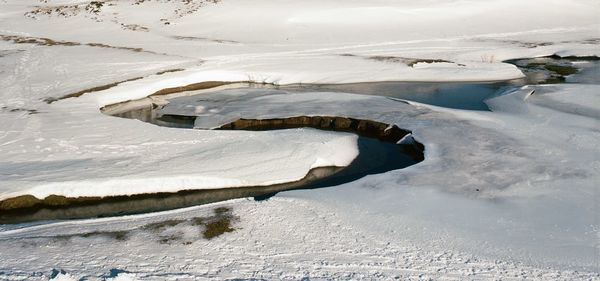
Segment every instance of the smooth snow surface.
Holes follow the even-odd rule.
[[[20,195],[106,196],[187,189],[261,185],[297,180],[315,166],[347,166],[357,154],[356,135],[305,129],[259,132],[190,130],[163,127],[102,114],[98,108],[115,103],[143,98],[161,89],[208,81],[245,81],[281,84],[304,83],[348,83],[390,81],[494,81],[524,77],[518,68],[502,60],[551,55],[600,56],[600,2],[592,0],[510,1],[449,1],[233,0],[211,1],[139,0],[107,1],[99,8],[87,1],[63,0],[0,0],[0,145],[0,200]],[[593,68],[581,76],[568,77],[569,84],[523,87],[484,101],[491,111],[461,110],[386,97],[323,91],[302,92],[268,89],[244,89],[208,90],[189,97],[194,107],[173,103],[163,110],[188,110],[199,116],[195,126],[206,128],[237,118],[280,117],[302,115],[341,115],[390,123],[409,130],[426,148],[425,161],[405,169],[370,176],[335,187],[281,193],[266,201],[237,200],[167,212],[122,217],[0,226],[0,279],[15,280],[165,280],[259,278],[270,279],[308,279],[521,280],[600,280],[600,188],[599,107],[597,73]],[[219,205],[232,208],[232,231],[207,241],[191,218],[210,216]],[[144,225],[180,218],[186,222],[152,230]],[[69,94],[105,85],[81,96],[45,103]]]

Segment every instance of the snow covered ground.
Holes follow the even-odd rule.
[[[120,195],[187,189],[269,184],[299,179],[315,166],[348,165],[357,154],[355,135],[305,129],[262,132],[183,130],[103,115],[98,108],[114,103],[142,98],[162,89],[206,81],[249,81],[281,84],[392,81],[487,81],[519,78],[523,75],[515,66],[501,62],[506,59],[552,55],[600,56],[600,5],[594,0],[544,1],[267,1],[186,1],[164,0],[128,1],[0,0],[0,175],[0,200],[28,193],[39,198],[52,194],[69,196]],[[236,200],[166,212],[123,217],[0,226],[0,279],[195,279],[259,278],[270,279],[483,279],[600,280],[600,169],[599,150],[600,87],[589,83],[594,74],[566,84],[528,87],[487,101],[490,112],[453,109],[417,103],[408,104],[384,97],[340,93],[234,89],[219,92],[203,91],[206,97],[204,126],[235,118],[281,117],[308,114],[342,115],[390,123],[409,130],[426,146],[426,161],[405,169],[370,176],[335,187],[281,193],[267,201]],[[232,208],[232,231],[207,241],[200,234],[203,228],[192,223],[193,218],[210,216],[219,205]],[[46,101],[103,85],[105,89],[50,103]],[[175,219],[183,221],[165,228],[154,229],[143,226]]]

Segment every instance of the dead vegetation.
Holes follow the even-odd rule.
[[[531,48],[529,49],[535,48],[553,45],[555,43],[549,42],[539,42],[525,41],[515,40],[503,39],[483,38],[476,38],[478,39],[474,39],[474,41],[483,42],[491,42],[504,43],[508,44],[515,45],[525,48]]]
[[[227,232],[231,232],[235,230],[231,227],[231,221],[229,217],[224,217],[211,222],[207,223],[203,232],[203,237],[207,239],[211,239],[219,236]]]
[[[87,3],[68,5],[42,6],[37,6],[32,10],[24,14],[25,16],[30,18],[37,19],[41,16],[47,16],[49,17],[54,16],[67,18],[72,17],[79,15],[84,12],[90,14],[97,15],[101,12],[103,7],[108,4],[115,5],[107,1],[91,1]]]
[[[202,237],[209,240],[219,236],[225,233],[234,231],[232,224],[237,218],[232,215],[231,208],[225,207],[219,207],[213,210],[214,215],[205,217],[195,217],[188,219],[174,219],[157,222],[145,225],[140,228],[142,230],[151,232],[158,235],[158,242],[161,244],[167,244],[180,243],[188,246],[193,241],[185,240],[185,236],[183,231],[176,227],[188,227],[190,226],[197,227],[202,235]]]
[[[398,63],[402,63],[405,64],[410,67],[414,67],[416,64],[421,63],[425,63],[429,64],[434,63],[454,63],[454,62],[446,60],[440,59],[429,59],[409,58],[393,56],[369,56],[371,57],[367,57],[367,59],[384,62]]]
[[[40,113],[39,111],[35,109],[19,108],[13,108],[5,106],[1,107],[0,106],[0,111],[6,111],[14,113],[19,113],[17,112],[25,113],[28,115],[32,115]]]
[[[126,50],[136,52],[150,52],[143,50],[145,49],[139,48],[130,47],[114,46],[101,43],[86,43],[82,45],[84,45],[92,47],[107,48],[111,49],[115,49]],[[153,53],[155,52],[151,52],[149,53]]]
[[[45,98],[43,101],[49,104],[50,104],[57,101],[69,98],[79,97],[83,95],[83,94],[101,91],[109,89],[123,83],[142,79],[145,77],[135,77],[130,79],[129,79],[112,83],[104,85],[94,87],[86,89],[73,93],[62,96],[58,98],[50,97]]]
[[[75,46],[84,46],[102,48],[124,50],[135,52],[142,52],[154,54],[158,54],[158,53],[150,51],[145,50],[141,48],[128,47],[118,46],[114,46],[106,44],[100,43],[84,43],[69,41],[56,40],[48,38],[40,37],[34,37],[11,35],[0,35],[0,40],[14,43],[15,44],[31,44],[41,46],[66,46],[70,47]]]
[[[370,56],[364,57],[359,55],[344,53],[339,56],[350,57],[361,57],[365,59],[377,61],[381,62],[394,63],[399,63],[404,64],[410,67],[414,67],[416,65],[420,63],[432,64],[433,63],[456,63],[448,60],[438,59],[411,58],[396,56]],[[459,66],[466,66],[463,64],[456,64]]]
[[[0,57],[4,57],[23,52],[25,50],[19,49],[15,50],[0,50]]]
[[[83,95],[83,94],[97,92],[101,91],[106,90],[119,85],[123,83],[139,80],[144,78],[147,76],[140,76],[116,82],[111,83],[90,88],[86,89],[76,92],[65,95],[58,98],[50,97],[43,99],[43,101],[49,104],[61,100],[69,98],[79,97]],[[185,69],[177,68],[175,69],[171,69],[160,71],[153,75],[161,75],[174,72],[182,71]]]
[[[598,61],[600,58],[596,56],[584,56],[580,57],[570,56],[563,57],[556,55],[534,58],[517,59],[504,61],[518,67],[526,76],[526,80],[528,84],[549,84],[564,83],[567,76],[575,74],[579,72],[579,70],[573,62],[586,61]]]
[[[182,86],[174,87],[162,89],[150,95],[151,96],[155,96],[166,95],[183,92],[190,91],[200,90],[212,88],[225,85],[239,83],[245,83],[243,82],[251,83],[247,81],[206,81],[204,82],[195,83]]]
[[[203,7],[210,4],[216,4],[222,1],[220,0],[137,0],[131,4],[134,5],[142,5],[150,3],[174,3],[178,6],[173,10],[173,14],[169,17],[160,19],[163,24],[168,25],[175,20],[193,14]]]
[[[92,231],[94,232],[79,233],[75,234],[59,235],[51,237],[50,243],[64,243],[68,242],[72,239],[77,239],[75,238],[84,239],[96,239],[101,238],[110,239],[118,241],[126,241],[130,235],[129,231]],[[27,245],[36,247],[41,246],[37,243],[29,243]],[[35,239],[40,238],[47,238],[45,237],[31,237]]]
[[[174,69],[170,69],[162,71],[157,72],[155,75],[161,75],[167,73],[178,72],[186,70],[182,68],[176,68]]]
[[[17,44],[32,44],[42,46],[79,46],[83,44],[76,42],[66,41],[54,40],[49,38],[35,37],[31,37],[11,35],[0,35],[0,40],[11,42]]]
[[[29,237],[35,241],[21,241],[23,247],[38,247],[42,245],[38,239],[50,238],[46,243],[67,243],[73,239],[110,239],[120,242],[129,240],[133,236],[141,234],[154,236],[154,241],[160,244],[165,244],[172,245],[176,244],[185,245],[190,245],[199,239],[213,239],[226,233],[236,231],[233,227],[233,223],[240,219],[232,214],[232,209],[228,207],[218,207],[213,210],[213,215],[183,219],[170,219],[146,224],[134,229],[109,231],[104,230],[100,230],[81,233],[50,236],[41,236]]]
[[[175,219],[171,219],[173,220],[169,220],[148,224],[143,226],[142,229],[154,232],[160,232],[169,227],[173,227],[180,224],[185,222],[185,220]]]
[[[159,236],[158,242],[162,244],[169,244],[183,240],[184,236],[182,232],[175,229],[178,226],[191,226],[198,227],[204,239],[211,239],[219,236],[225,233],[234,231],[232,224],[237,218],[232,215],[231,208],[225,207],[218,207],[213,210],[214,215],[205,217],[194,217],[186,220],[180,219],[172,219],[148,224],[141,227],[140,230],[149,231]],[[191,244],[191,241],[181,242],[186,245]]]
[[[232,225],[232,220],[238,219],[231,214],[231,209],[227,207],[220,207],[213,210],[215,215],[207,218],[194,218],[195,225],[205,226],[202,234],[205,239],[211,239],[219,236],[227,232],[231,232],[235,230],[231,227]]]
[[[48,1],[41,1],[44,5],[35,6],[33,10],[27,12],[23,15],[29,18],[38,20],[42,17],[57,17],[68,18],[80,16],[99,22],[109,21],[119,25],[123,30],[148,32],[149,28],[136,23],[124,23],[119,20],[119,13],[102,13],[105,6],[127,5],[129,1],[99,0],[92,1],[73,4],[53,5],[48,5]],[[147,3],[174,4],[171,16],[158,20],[165,25],[169,25],[174,21],[185,16],[193,14],[206,5],[219,3],[221,0],[136,0],[130,5],[142,5]],[[224,39],[222,43],[228,42]],[[121,18],[129,18],[125,16]]]
[[[126,30],[135,31],[149,32],[149,28],[136,24],[128,24],[120,23],[121,27]]]
[[[100,237],[105,237],[119,241],[123,241],[127,240],[129,233],[126,231],[97,231],[95,232],[91,232],[82,234],[76,236],[79,236],[83,238]]]
[[[30,18],[37,19],[41,16],[58,16],[67,18],[75,16],[79,14],[83,9],[78,5],[60,5],[58,6],[54,6],[36,7],[35,9],[25,13],[24,15]]]
[[[172,36],[172,38],[177,40],[192,41],[203,41],[219,43],[224,44],[240,44],[240,42],[232,40],[218,39],[214,39],[201,37],[187,36]]]
[[[582,41],[581,43],[584,44],[591,44],[595,45],[600,44],[600,38],[590,38],[592,39],[587,39]]]
[[[540,47],[553,45],[553,43],[549,42],[529,42],[513,40],[509,40],[505,42],[507,42],[513,44],[518,45],[525,48],[536,48]]]

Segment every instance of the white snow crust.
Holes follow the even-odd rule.
[[[357,155],[356,135],[305,129],[259,132],[190,130],[160,127],[139,121],[106,116],[98,110],[104,105],[147,97],[160,89],[207,81],[248,81],[279,84],[396,81],[491,81],[524,77],[520,71],[504,59],[556,55],[600,56],[600,2],[592,0],[509,1],[415,1],[265,0],[181,1],[155,0],[107,1],[98,13],[84,10],[89,1],[61,0],[0,0],[0,37],[43,38],[80,44],[41,45],[0,40],[0,200],[20,195],[109,196],[188,189],[265,185],[301,179],[314,167],[348,165]],[[257,118],[308,115],[340,115],[386,122],[413,131],[413,137],[426,146],[425,161],[405,169],[370,176],[335,187],[281,193],[267,201],[236,200],[166,212],[123,217],[0,226],[0,280],[49,280],[53,269],[65,270],[55,278],[98,280],[166,280],[254,278],[295,280],[299,279],[516,280],[600,280],[600,209],[599,86],[584,83],[527,87],[486,101],[491,112],[451,109],[375,96],[322,92],[297,93],[264,89],[235,89],[201,92],[207,99],[190,110],[204,114],[195,126],[209,128],[238,117]],[[206,216],[219,205],[233,208],[235,230],[211,240],[203,239],[196,228],[181,224],[158,234],[140,228],[147,223]],[[42,100],[139,77],[109,88],[48,104]],[[76,236],[97,231],[131,231],[125,242],[102,236]],[[445,60],[449,62],[407,64],[403,62],[421,59]],[[162,235],[184,237],[172,243],[161,243]]]

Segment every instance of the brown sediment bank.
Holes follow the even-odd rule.
[[[406,136],[412,133],[411,131],[399,128],[398,126],[370,120],[346,117],[328,116],[298,116],[296,117],[265,119],[239,119],[230,123],[221,126],[216,130],[244,130],[259,131],[298,128],[308,127],[323,130],[345,132],[351,132],[363,137],[372,138],[385,142],[396,144]],[[417,162],[424,160],[424,145],[413,139],[412,143],[397,144]]]
[[[221,86],[236,84],[261,85],[273,85],[266,83],[258,83],[250,81],[206,81],[202,82],[194,83],[188,85],[166,88],[157,91],[148,96],[161,96],[191,91],[204,90],[214,88]],[[148,76],[140,76],[108,84],[97,86],[72,93],[56,98],[53,97],[45,98],[44,101],[49,104],[64,99],[82,96],[84,94],[106,90],[126,82],[131,82],[145,78]],[[175,69],[169,69],[152,74],[154,75],[160,75],[168,73],[183,71],[184,69],[179,68]],[[101,110],[130,102],[131,101],[127,101],[119,103],[108,105],[101,109]]]
[[[183,92],[190,91],[200,90],[213,88],[226,85],[240,83],[253,83],[249,81],[203,81],[205,82],[194,83],[182,86],[168,88],[162,89],[153,93],[149,96],[155,96],[166,95]]]
[[[191,91],[204,90],[218,87],[227,85],[240,84],[252,85],[269,86],[276,86],[273,83],[261,82],[247,80],[245,81],[206,81],[180,86],[162,89],[153,93],[149,96],[160,96],[173,94]]]
[[[101,91],[106,90],[119,85],[123,83],[139,80],[148,77],[146,76],[139,76],[141,77],[136,77],[120,81],[94,87],[86,89],[59,97],[58,98],[50,97],[44,99],[44,102],[50,104],[57,101],[69,98],[79,97],[83,95],[83,94]],[[183,71],[185,69],[177,68],[175,69],[169,69],[157,72],[152,75],[162,75],[168,73]]]
[[[16,223],[40,220],[61,219],[69,219],[112,216],[168,210],[216,202],[238,198],[257,197],[277,192],[297,188],[312,183],[341,171],[343,167],[321,167],[310,170],[308,174],[300,180],[292,182],[265,186],[235,187],[229,188],[195,190],[189,189],[176,192],[147,193],[143,194],[99,197],[70,197],[51,195],[42,200],[30,195],[25,195],[7,199],[0,201],[0,223]]]
[[[261,119],[247,119],[241,118],[237,120],[219,127],[218,130],[248,130],[257,131],[285,129],[307,127],[325,130],[347,132],[352,132],[361,136],[375,138],[388,142],[397,142],[406,135],[410,133],[410,131],[398,128],[397,126],[375,121],[347,117],[327,116],[296,116],[296,117]]]

